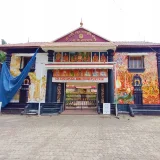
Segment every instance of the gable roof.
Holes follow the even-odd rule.
[[[107,39],[102,37],[103,36],[100,36],[97,34],[83,27],[80,27],[68,33],[57,39],[51,42],[109,42],[111,41]]]

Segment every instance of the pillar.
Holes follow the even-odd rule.
[[[51,101],[53,102],[57,102],[57,83],[56,82],[52,82],[52,90]]]
[[[53,71],[51,70],[47,70],[47,74],[46,89],[46,93],[45,102],[52,102],[52,96],[53,92],[52,94],[52,87],[53,89],[52,84]],[[48,62],[53,62],[54,58],[54,51],[50,50],[48,50]]]
[[[113,69],[108,69],[108,102],[110,103],[114,103],[114,78]],[[113,62],[114,50],[108,50],[108,62]]]
[[[7,67],[8,65],[8,67],[10,71],[10,67],[11,59],[12,55],[10,51],[7,51],[6,58],[6,60],[5,60]]]
[[[104,92],[104,96],[105,94],[104,98],[104,102],[107,103],[108,103],[108,83],[104,83],[104,89],[105,87]]]

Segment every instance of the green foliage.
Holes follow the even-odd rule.
[[[5,60],[6,56],[4,52],[0,51],[0,63],[3,63]]]
[[[6,57],[5,53],[2,51],[0,51],[0,63],[3,63],[5,61]],[[1,43],[2,45],[7,44],[5,40],[3,39],[2,38]]]

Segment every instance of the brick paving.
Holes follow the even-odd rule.
[[[63,160],[160,160],[160,117],[144,116],[138,116],[134,118],[124,115],[126,116],[121,115],[118,119],[113,116],[93,115],[69,115],[47,116],[28,116],[6,115],[0,115],[0,160]]]

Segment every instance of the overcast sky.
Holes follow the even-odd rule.
[[[27,42],[29,37],[29,41],[33,42],[34,41],[40,42],[51,41],[58,38],[79,27],[81,19],[82,18],[84,28],[88,29],[99,35],[112,41],[145,41],[160,42],[160,0],[0,0],[0,39],[4,39],[9,43],[16,43]]]

